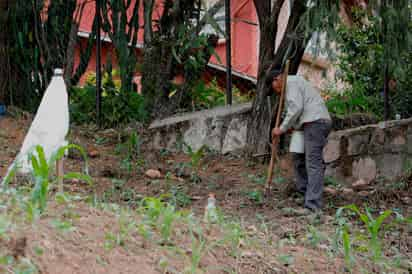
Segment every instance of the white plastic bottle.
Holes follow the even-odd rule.
[[[216,222],[218,218],[216,208],[216,200],[215,195],[214,193],[210,193],[208,198],[206,207],[205,208],[204,218],[204,222],[208,222],[212,223]]]

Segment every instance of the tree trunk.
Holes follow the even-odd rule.
[[[271,1],[254,0],[254,4],[258,15],[260,32],[259,55],[259,63],[256,95],[253,102],[251,115],[248,122],[247,143],[247,150],[249,154],[261,154],[267,152],[269,145],[270,125],[273,118],[274,108],[269,96],[272,94],[271,89],[271,85],[267,80],[267,74],[273,67],[273,63],[275,48],[275,43],[277,32],[277,24],[279,14],[284,1],[276,1],[272,11],[271,8]]]
[[[7,96],[8,84],[9,76],[8,72],[9,70],[8,53],[7,30],[8,22],[7,24],[9,1],[7,0],[0,0],[0,26],[4,27],[0,33],[0,104],[4,104]]]
[[[271,126],[274,119],[275,108],[274,99],[269,97],[271,95],[275,96],[272,91],[271,84],[268,78],[268,72],[275,67],[283,65],[286,59],[291,59],[290,74],[296,74],[305,49],[305,42],[303,38],[299,39],[298,35],[300,31],[298,27],[300,20],[306,9],[303,1],[295,1],[290,16],[285,34],[275,55],[275,43],[277,32],[277,24],[281,8],[284,2],[280,0],[276,1],[271,12],[267,2],[256,0],[254,1],[259,20],[260,34],[259,59],[259,65],[256,96],[253,102],[251,115],[248,122],[247,143],[247,151],[250,156],[267,153],[269,149]]]

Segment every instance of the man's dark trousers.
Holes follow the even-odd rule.
[[[304,133],[304,144],[305,154],[300,154],[294,153],[293,156],[296,178],[297,190],[305,195],[305,202],[304,206],[312,210],[318,210],[322,208],[322,199],[324,180],[325,164],[323,158],[323,149],[326,144],[328,136],[331,130],[331,121],[327,120],[318,120],[310,123],[305,123],[303,127]]]

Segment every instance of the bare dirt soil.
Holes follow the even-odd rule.
[[[338,207],[354,203],[361,207],[368,205],[377,212],[387,209],[394,209],[406,216],[411,216],[412,211],[410,182],[399,190],[376,184],[378,190],[366,196],[361,196],[354,192],[348,195],[340,191],[339,185],[328,186],[333,190],[325,193],[325,207],[320,223],[315,223],[299,215],[303,199],[292,190],[292,169],[288,158],[284,157],[280,164],[281,172],[277,174],[272,193],[268,198],[264,194],[266,164],[249,161],[237,156],[223,156],[208,152],[201,158],[199,165],[193,164],[193,157],[183,152],[151,151],[145,144],[143,131],[137,133],[141,136],[141,144],[134,150],[127,147],[132,130],[96,130],[90,127],[72,127],[69,141],[85,148],[88,154],[90,174],[94,181],[94,186],[89,186],[78,180],[65,180],[65,189],[68,193],[87,195],[96,193],[98,199],[106,203],[115,203],[134,209],[138,207],[142,198],[149,196],[164,196],[166,200],[173,202],[181,209],[193,211],[196,216],[202,217],[209,193],[215,193],[218,206],[225,215],[234,217],[252,236],[256,236],[263,242],[272,244],[254,249],[252,244],[240,243],[241,255],[233,256],[224,247],[208,250],[201,259],[199,269],[192,273],[341,273],[345,271],[343,255],[332,255],[330,244],[337,227],[335,216]],[[120,234],[119,217],[113,212],[94,208],[83,202],[78,202],[69,211],[77,214],[73,224],[75,230],[64,233],[55,228],[54,220],[59,219],[65,208],[52,202],[47,212],[34,226],[18,228],[11,239],[0,239],[0,244],[8,249],[7,254],[17,257],[29,257],[41,273],[181,273],[190,262],[194,251],[188,239],[188,232],[183,224],[178,239],[180,251],[151,242],[147,243],[138,233],[131,232],[123,244],[107,249],[108,233]],[[0,118],[0,180],[4,175],[18,152],[30,122],[28,114],[17,117]],[[393,252],[389,247],[396,245],[403,257],[410,261],[412,257],[412,230],[406,227],[398,234],[387,233],[383,236],[388,248],[384,250],[385,255],[392,256]],[[84,163],[79,154],[71,152],[65,162],[65,171],[81,171]],[[160,171],[160,178],[150,178],[144,174],[149,168]],[[208,233],[210,239],[218,237],[220,230],[213,227]],[[355,226],[361,227],[361,222],[354,220]],[[371,273],[375,269],[364,264]],[[405,269],[398,273],[409,273]],[[162,267],[167,259],[167,267]],[[129,157],[129,151],[135,152]],[[271,248],[274,242],[277,248]]]

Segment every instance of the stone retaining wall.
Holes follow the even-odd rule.
[[[324,157],[327,164],[326,175],[347,180],[351,180],[364,179],[367,183],[378,177],[383,177],[392,179],[401,174],[412,159],[412,119],[404,119],[406,120],[391,121],[374,125],[369,125],[346,130],[332,132],[328,139],[328,143],[324,151]]]
[[[401,174],[405,167],[412,158],[412,119],[404,119],[406,120],[390,121],[384,124],[369,125],[350,129],[332,132],[329,137],[324,152],[324,157],[327,164],[326,175],[334,177],[351,183],[355,180],[362,179],[368,182],[380,176],[388,178],[393,178]],[[152,133],[152,147],[156,149],[165,148],[172,151],[176,149],[178,142],[184,142],[196,150],[204,145],[223,154],[230,152],[237,152],[242,150],[246,143],[247,119],[251,109],[251,103],[227,107],[223,107],[175,116],[155,122],[150,126]]]
[[[184,142],[194,150],[196,150],[205,145],[214,150],[224,154],[230,152],[234,152],[242,150],[246,142],[247,118],[252,106],[249,102],[245,104],[237,105],[230,107],[220,107],[212,109],[175,116],[154,122],[150,125],[149,129],[153,132],[152,145],[155,149],[165,148],[172,151],[176,149],[176,144],[180,142]]]

